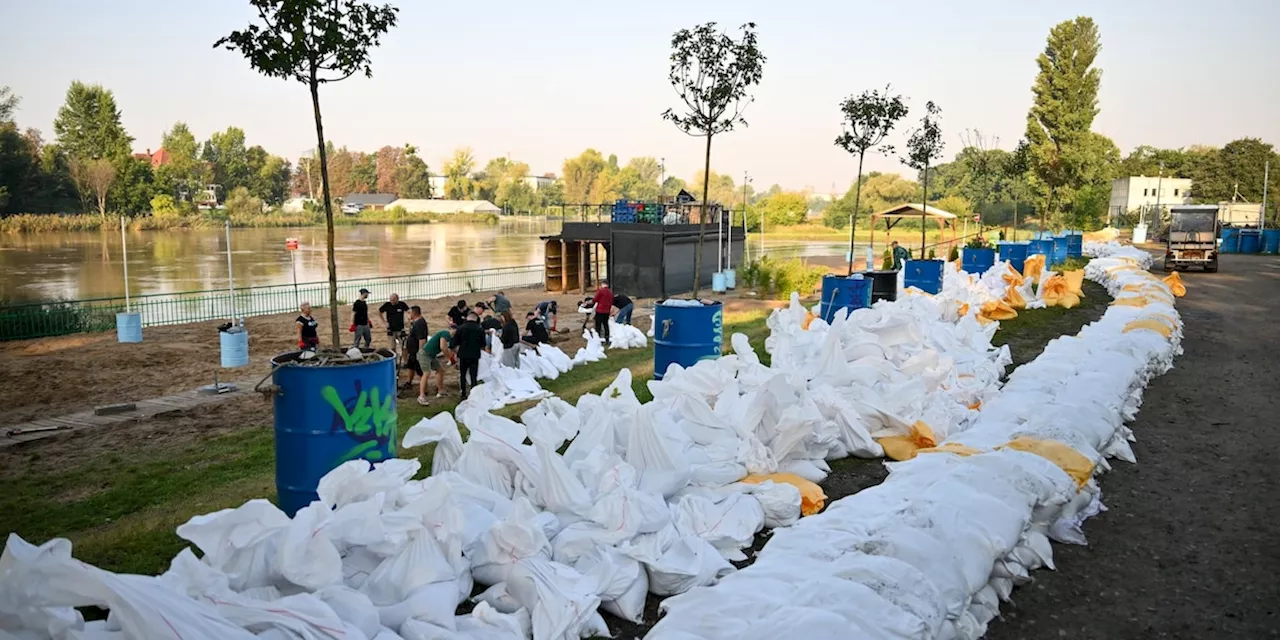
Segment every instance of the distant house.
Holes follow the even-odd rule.
[[[534,191],[549,187],[554,184],[556,177],[552,174],[546,174],[548,175],[536,176],[531,175],[524,177],[524,182],[534,189]]]
[[[144,153],[134,153],[133,156],[135,159],[146,160],[150,162],[154,169],[168,163],[170,159],[168,152],[162,148],[153,153],[149,149]]]
[[[346,195],[343,199],[343,203],[344,207],[359,207],[359,209],[382,210],[398,199],[398,195],[386,193],[352,193]]]
[[[487,200],[447,200],[425,199],[398,199],[391,203],[388,208],[399,207],[410,213],[421,213],[452,214],[459,213],[500,214],[502,210]]]
[[[1108,210],[1112,217],[1131,212],[1145,212],[1153,208],[1158,203],[1162,206],[1191,203],[1192,180],[1170,176],[1157,177],[1143,176],[1132,176],[1112,180]]]
[[[281,208],[284,213],[301,213],[305,211],[307,203],[316,203],[314,199],[307,197],[295,197],[287,200],[283,203]]]

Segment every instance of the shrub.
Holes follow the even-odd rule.
[[[883,254],[881,268],[881,270],[887,271],[892,270],[893,262],[892,253],[890,249],[886,249]]]
[[[153,215],[159,217],[176,217],[181,215],[181,211],[175,202],[172,196],[165,194],[159,194],[151,199],[150,204]]]
[[[827,270],[821,267],[809,266],[799,259],[777,260],[765,255],[762,259],[750,262],[743,270],[743,282],[768,297],[786,298],[794,291],[805,297],[812,295]]]
[[[930,247],[928,254],[928,259],[933,260],[937,259],[936,248]]]
[[[948,261],[954,262],[960,258],[960,253],[958,247],[952,246],[949,256]]]

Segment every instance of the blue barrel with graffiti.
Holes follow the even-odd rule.
[[[914,287],[925,292],[936,295],[940,292],[942,287],[944,262],[940,260],[907,260],[904,266],[904,288]]]
[[[274,401],[274,418],[276,453],[276,483],[279,508],[291,517],[299,509],[318,499],[316,491],[319,480],[328,472],[344,462],[360,459],[374,463],[395,457],[398,439],[394,358],[367,353],[363,362],[330,366],[309,366],[298,360],[299,351],[273,357],[273,383],[277,389]]]
[[[675,363],[687,368],[702,360],[718,359],[722,352],[723,330],[723,306],[721,302],[683,306],[671,306],[662,301],[656,305],[655,321],[654,379],[662,379],[671,363]]]
[[[1025,242],[1004,241],[998,243],[998,254],[999,260],[1009,262],[1014,269],[1021,273],[1025,267],[1025,261],[1028,254],[1029,243]]]
[[[822,297],[820,303],[820,315],[824,321],[830,323],[834,317],[838,309],[847,309],[851,311],[871,306],[871,298],[873,281],[858,274],[853,276],[825,275],[822,280]]]
[[[962,270],[968,273],[980,275],[984,273],[994,265],[996,254],[994,249],[984,248],[964,248],[961,255],[962,261]]]

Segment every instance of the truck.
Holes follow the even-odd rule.
[[[1176,205],[1169,208],[1170,224],[1166,242],[1166,251],[1163,265],[1166,272],[1197,266],[1210,273],[1217,272],[1219,264],[1217,240],[1220,234],[1219,205]]]

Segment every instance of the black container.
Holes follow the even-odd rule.
[[[898,270],[871,270],[864,272],[865,276],[872,279],[871,304],[881,300],[896,301],[898,290]]]

